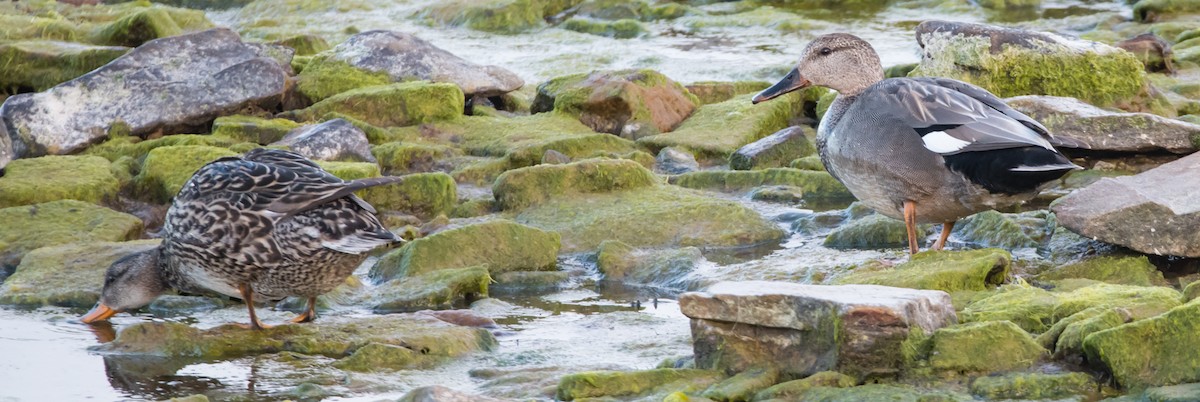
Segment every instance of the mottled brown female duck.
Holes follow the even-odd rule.
[[[169,208],[163,228],[164,237],[159,248],[121,258],[108,267],[100,303],[81,319],[86,323],[105,320],[117,313],[145,306],[169,288],[192,293],[213,292],[244,300],[249,309],[251,329],[266,328],[256,317],[253,300],[278,300],[290,296],[307,297],[307,309],[292,322],[307,322],[315,319],[315,299],[343,282],[365,258],[367,252],[379,246],[403,241],[380,224],[373,207],[352,193],[360,189],[396,182],[398,176],[343,181],[304,157],[284,150],[255,149],[240,157],[221,158],[204,166],[186,183]]]
[[[1006,105],[1000,98],[977,86],[946,78],[884,78],[878,55],[866,41],[852,35],[839,33],[817,37],[806,47],[796,68],[778,83],[754,97],[754,104],[812,85],[827,87],[839,92],[818,127],[817,148],[826,169],[864,203],[884,215],[906,221],[910,253],[917,253],[916,223],[943,223],[942,232],[933,249],[942,249],[956,221],[976,213],[1019,203],[1033,198],[1042,189],[1073,169],[1080,169],[1052,147],[1046,127]]]

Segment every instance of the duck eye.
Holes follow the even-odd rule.
[[[820,48],[819,53],[822,55],[829,55],[832,51],[833,50],[827,47],[826,47],[821,49]]]

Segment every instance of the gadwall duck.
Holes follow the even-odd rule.
[[[346,181],[334,176],[299,154],[273,149],[254,149],[239,157],[222,158],[205,165],[190,178],[172,202],[165,219],[162,242],[158,248],[121,258],[108,267],[99,304],[81,319],[86,323],[105,320],[117,313],[144,307],[169,288],[191,293],[213,292],[244,300],[249,310],[251,329],[267,328],[256,317],[254,300],[278,300],[290,296],[307,297],[307,309],[291,322],[307,322],[315,319],[315,298],[333,289],[347,278],[375,247],[404,241],[386,229],[375,215],[374,207],[352,193],[361,189],[396,182],[400,177],[384,177]]]
[[[837,33],[817,37],[805,49],[798,64],[784,79],[753,97],[754,104],[812,85],[827,87],[838,92],[819,126],[816,144],[826,170],[846,186],[855,197],[881,214],[905,221],[910,253],[918,251],[916,228],[917,223],[943,223],[941,234],[932,249],[942,249],[956,221],[969,215],[1026,201],[1071,170],[1080,169],[1052,147],[1046,127],[1006,105],[1003,101],[982,88],[956,80],[941,78],[884,78],[880,59],[869,43],[853,35]]]

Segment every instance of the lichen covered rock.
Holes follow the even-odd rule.
[[[766,185],[786,185],[802,188],[806,199],[853,199],[847,188],[826,172],[811,171],[788,168],[774,168],[753,171],[704,171],[687,173],[671,177],[668,182],[681,187],[722,191],[740,191]]]
[[[1007,278],[1012,258],[1007,251],[995,249],[983,249],[967,251],[928,251],[916,254],[909,261],[892,268],[874,271],[855,271],[848,275],[837,279],[837,283],[850,284],[871,284],[919,289],[939,290],[950,292],[967,290],[980,291],[1002,284]]]
[[[671,131],[692,114],[700,102],[686,88],[654,70],[622,70],[618,71],[603,71],[559,77],[539,85],[538,94],[530,108],[533,113],[545,112],[553,110],[578,117],[581,122],[596,131],[616,134],[626,138],[635,139]]]
[[[801,396],[811,389],[819,387],[836,388],[846,388],[855,386],[858,382],[854,377],[831,371],[823,371],[801,379],[784,382],[774,385],[755,394],[752,400],[756,401],[771,400],[775,399],[792,400]]]
[[[406,175],[398,182],[392,184],[366,189],[363,198],[377,208],[381,210],[398,211],[413,215],[423,219],[430,219],[442,214],[449,214],[455,207],[458,200],[456,185],[452,177],[445,173],[418,173]]]
[[[288,112],[281,114],[294,119],[312,121],[317,120],[330,113],[338,113],[379,127],[404,126],[454,119],[462,115],[465,101],[462,91],[455,85],[447,83],[434,83],[422,81],[370,86],[339,93],[324,99],[305,109]]]
[[[1166,285],[1166,281],[1156,267],[1144,256],[1097,256],[1074,263],[1053,268],[1038,275],[1037,279],[1043,281],[1051,281],[1075,278],[1089,279],[1114,284],[1145,286],[1159,286]]]
[[[561,239],[557,233],[549,232],[505,220],[496,220],[443,231],[411,242],[381,258],[371,270],[371,277],[377,281],[385,281],[438,270],[486,265],[490,273],[494,275],[511,271],[534,271],[554,269]]]
[[[1012,322],[1006,321],[986,321],[966,324],[940,329],[933,333],[930,363],[934,369],[967,372],[989,372],[1015,370],[1030,366],[1047,354],[1046,350],[1036,343],[1030,335]]]
[[[96,203],[116,201],[120,183],[111,170],[109,161],[103,158],[94,156],[44,156],[36,158],[20,159],[9,164],[5,169],[5,174],[0,177],[0,208],[41,203],[64,199],[70,199]]]
[[[655,186],[659,181],[651,172],[635,162],[624,160],[610,160],[596,159],[561,165],[540,165],[508,171],[500,176],[493,187],[497,205],[506,210],[518,210],[545,203],[552,199],[576,194],[609,192]]]
[[[372,290],[371,303],[373,312],[384,314],[398,312],[411,312],[428,309],[448,309],[457,304],[464,303],[468,298],[487,297],[489,284],[492,280],[485,265],[476,267],[440,269],[407,276],[384,283]]]
[[[1092,307],[1107,308],[1120,307],[1136,318],[1143,318],[1155,315],[1180,305],[1182,298],[1178,291],[1165,287],[1155,287],[1114,285],[1101,283],[1076,289],[1069,292],[1051,292],[1036,287],[1014,285],[1003,287],[993,294],[971,303],[962,310],[961,317],[964,322],[975,322],[1005,320],[1011,321],[1028,331],[1038,333],[1046,331],[1058,321]]]
[[[84,242],[39,248],[26,254],[12,275],[0,285],[0,304],[18,305],[30,307],[51,306],[90,308],[98,302],[103,285],[106,271],[113,261],[127,255],[155,248],[159,240],[140,240],[128,242]]]
[[[45,203],[0,209],[0,222],[5,222],[0,227],[0,267],[16,265],[26,253],[39,248],[75,243],[104,242],[114,242],[135,239],[140,235],[142,228],[142,221],[136,217],[84,202],[73,200],[60,200]]]
[[[1200,348],[1196,347],[1197,338],[1195,334],[1200,333],[1200,303],[1191,302],[1160,315],[1094,333],[1084,339],[1083,344],[1089,361],[1099,362],[1108,368],[1120,385],[1127,388],[1181,384],[1189,382],[1200,382]]]
[[[694,392],[702,390],[725,378],[724,374],[716,371],[692,369],[676,369],[665,368],[630,372],[608,371],[592,371],[572,374],[564,376],[560,379],[556,394],[557,399],[567,401],[585,398],[648,396],[659,394],[665,395],[674,391]]]
[[[639,138],[638,142],[656,152],[664,147],[679,147],[693,152],[700,159],[723,161],[740,148],[789,126],[789,120],[794,116],[801,114],[804,103],[803,93],[791,93],[771,102],[755,105],[750,102],[751,95],[742,95],[723,102],[701,106],[685,121],[669,133]]]
[[[206,164],[222,157],[238,156],[238,154],[228,149],[209,146],[186,145],[184,146],[167,146],[155,148],[148,153],[142,165],[141,172],[135,177],[134,182],[136,193],[145,198],[156,202],[165,203],[177,194],[186,182],[202,167]]]

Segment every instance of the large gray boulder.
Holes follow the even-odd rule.
[[[1123,246],[1148,254],[1200,257],[1200,236],[1196,233],[1200,225],[1200,154],[1194,154],[1136,175],[1102,179],[1065,197],[1053,207],[1059,224],[1085,237]]]
[[[160,130],[170,133],[198,129],[220,116],[254,105],[272,107],[279,102],[284,91],[287,74],[275,60],[260,56],[256,48],[246,45],[235,32],[222,28],[150,41],[99,69],[40,93],[22,94],[8,98],[0,108],[0,124],[12,143],[12,158],[72,153],[107,137],[108,130],[115,124],[123,123],[135,134],[145,134]],[[7,152],[0,150],[0,167],[2,167]]]
[[[1074,98],[1065,97],[1028,95],[1005,99],[1010,106],[1044,124],[1054,136],[1052,142],[1061,147],[1103,151],[1140,152],[1166,151],[1172,153],[1185,154],[1197,151],[1193,138],[1200,137],[1200,125],[1146,113],[1118,113],[1099,108]]]
[[[915,329],[929,335],[939,328],[956,323],[957,317],[949,296],[946,292],[870,285],[829,286],[760,281],[716,283],[704,292],[684,293],[679,300],[681,311],[691,319],[696,365],[700,368],[737,372],[772,361],[783,374],[801,378],[821,371],[834,370],[860,376],[897,373],[903,363],[902,344]]]
[[[270,145],[286,146],[291,150],[312,159],[331,161],[377,162],[370,150],[370,145],[365,133],[360,129],[345,119],[337,118],[318,124],[300,127],[292,130],[281,140]]]

